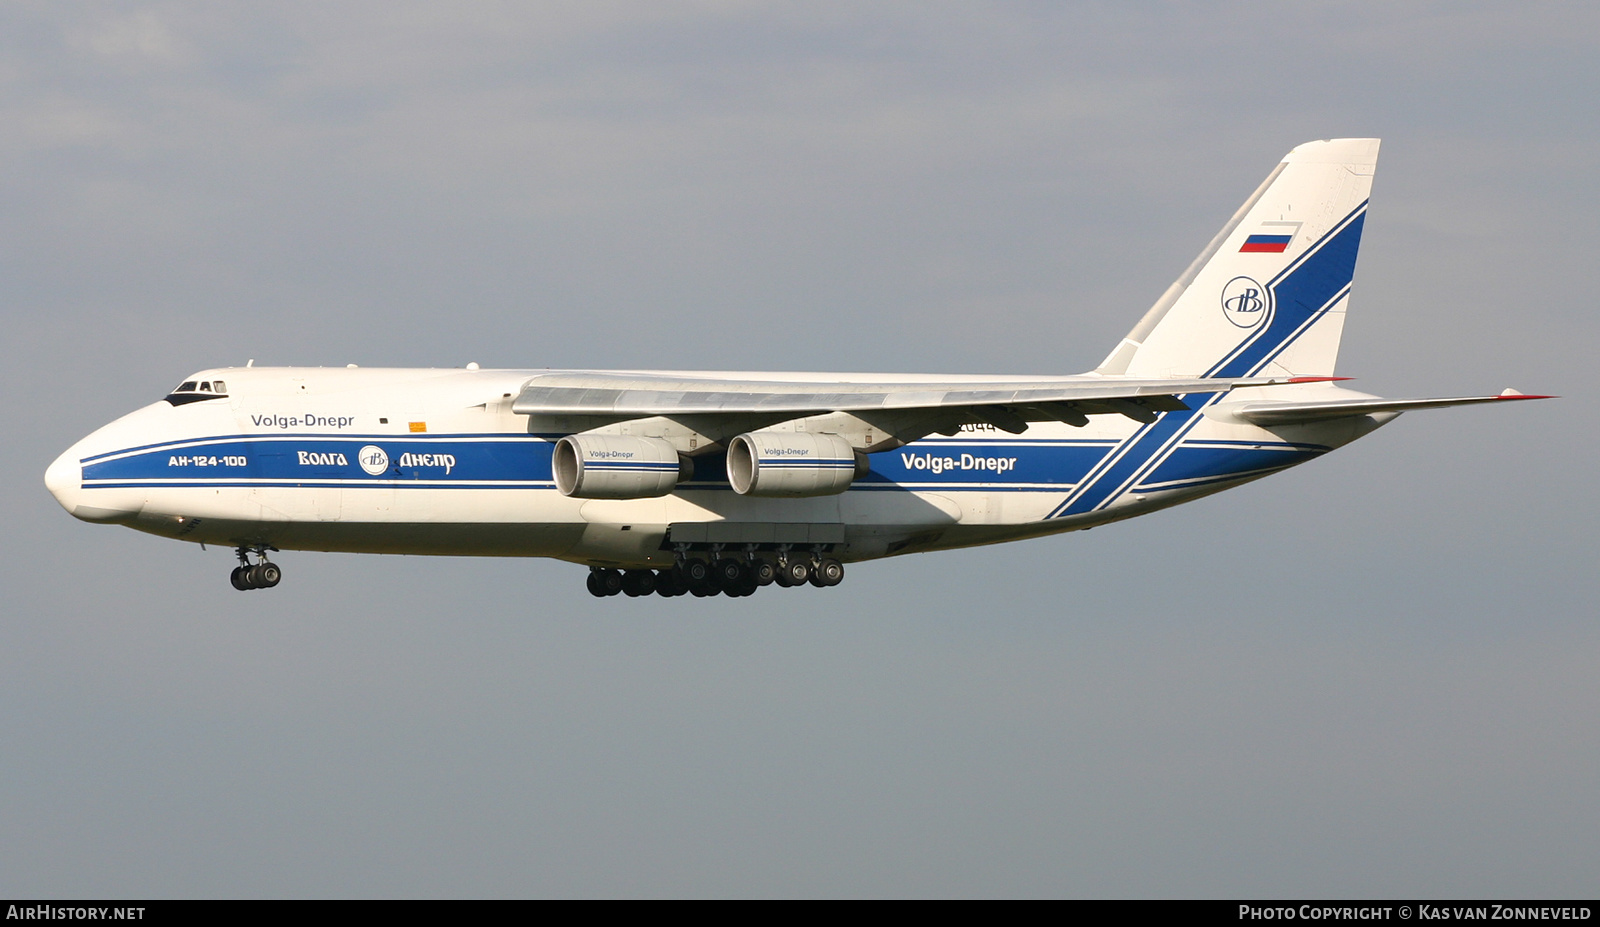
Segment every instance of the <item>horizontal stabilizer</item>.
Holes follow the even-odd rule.
[[[1279,425],[1321,421],[1359,415],[1382,413],[1397,413],[1417,410],[1512,400],[1544,399],[1557,397],[1544,395],[1527,395],[1508,389],[1498,395],[1488,396],[1392,400],[1384,399],[1364,399],[1298,403],[1264,401],[1244,403],[1229,410],[1232,415],[1256,425]]]

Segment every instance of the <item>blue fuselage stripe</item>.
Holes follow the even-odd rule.
[[[477,436],[429,441],[425,454],[412,454],[406,442],[332,438],[257,440],[233,435],[141,452],[134,449],[105,455],[83,467],[85,488],[342,488],[356,490],[435,489],[552,489],[551,443]],[[1154,449],[1168,441],[1193,413],[1171,413],[1154,427],[1142,429],[1129,454],[1121,455],[1109,470],[1100,466],[1119,445],[1109,441],[1020,440],[1012,437],[989,444],[939,439],[869,456],[870,470],[853,485],[863,491],[990,491],[1060,493],[1085,484],[1093,471],[1102,487],[1076,503],[1086,510],[1149,468]],[[1257,444],[1215,441],[1186,443],[1167,456],[1138,484],[1150,491],[1179,488],[1191,483],[1223,480],[1301,462],[1327,451],[1326,447],[1285,442]],[[725,489],[728,485],[720,457],[696,458],[696,474],[682,489]],[[609,462],[600,467],[608,472],[658,473],[677,469],[669,465]],[[380,448],[388,460],[387,468],[374,475],[362,463],[375,468],[381,458],[363,449]]]

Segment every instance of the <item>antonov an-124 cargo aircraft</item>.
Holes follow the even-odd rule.
[[[268,554],[286,550],[551,557],[586,565],[593,595],[748,596],[763,586],[836,586],[846,564],[902,554],[996,543],[1089,528],[1193,500],[1317,458],[1412,410],[1532,398],[1509,390],[1494,396],[1390,400],[1352,391],[1333,377],[1379,144],[1375,138],[1304,143],[1290,152],[1097,369],[1074,377],[647,371],[230,367],[194,372],[163,399],[111,422],[69,448],[45,472],[47,488],[78,519],[237,550],[230,582],[241,591],[276,586],[283,573]]]

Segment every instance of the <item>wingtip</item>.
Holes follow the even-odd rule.
[[[1560,398],[1559,396],[1543,394],[1525,394],[1511,388],[1507,388],[1500,393],[1497,398],[1504,400],[1523,400]]]
[[[1328,376],[1324,377],[1310,376],[1293,377],[1286,381],[1291,384],[1306,383],[1326,382],[1347,381],[1355,378],[1350,377],[1342,377]]]

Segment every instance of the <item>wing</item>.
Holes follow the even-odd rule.
[[[1223,392],[1239,387],[1328,380],[1333,378],[1247,378],[1139,379],[1092,375],[1014,379],[879,378],[856,375],[823,375],[793,380],[618,372],[564,372],[530,378],[512,405],[512,411],[538,418],[567,419],[578,417],[596,425],[659,417],[686,424],[713,440],[784,421],[833,414],[848,415],[905,444],[937,431],[952,433],[964,423],[985,422],[1012,434],[1022,434],[1031,422],[1058,421],[1081,427],[1094,414],[1120,414],[1141,422],[1152,422],[1160,412],[1189,409],[1182,396]]]

